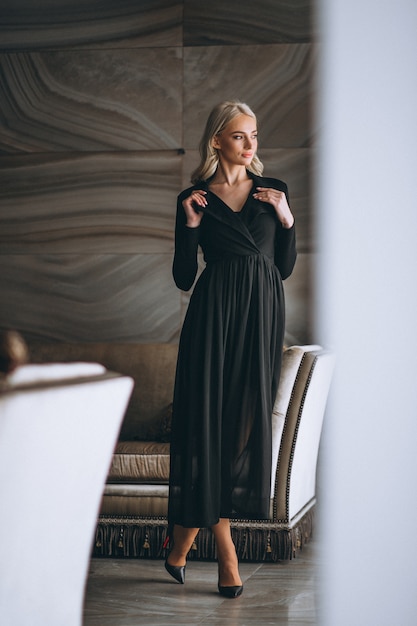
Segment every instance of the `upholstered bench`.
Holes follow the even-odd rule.
[[[167,516],[167,487],[169,476],[170,454],[169,443],[140,441],[124,441],[119,442],[114,453],[112,462],[103,496],[101,511],[102,515],[112,515],[116,513],[125,516]]]
[[[272,446],[273,452],[270,521],[232,520],[232,531],[240,559],[261,560],[290,559],[312,535],[317,457],[325,405],[333,368],[333,356],[317,346],[294,346],[284,351],[281,379],[272,417],[273,437]],[[164,441],[124,441],[117,444],[104,493],[97,535],[96,554],[113,554],[128,556],[163,557],[165,553],[162,547],[166,531],[169,467],[169,445]],[[201,530],[189,558],[215,558],[215,548],[210,531]],[[166,439],[168,430],[165,418],[163,430],[159,421],[159,438]]]

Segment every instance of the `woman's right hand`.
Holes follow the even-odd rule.
[[[194,228],[199,226],[201,222],[203,214],[201,211],[198,211],[198,206],[203,208],[207,206],[207,201],[205,196],[207,192],[203,190],[194,190],[182,203],[187,219],[186,226]],[[196,210],[195,205],[198,205]]]

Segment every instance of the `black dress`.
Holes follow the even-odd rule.
[[[252,195],[256,186],[271,187],[288,193],[285,183],[276,179],[259,177],[249,174],[253,180],[253,187],[241,212],[233,212],[204,182],[182,192],[178,198],[173,276],[177,285],[182,290],[190,290],[197,272],[197,245],[202,247],[206,266],[194,287],[180,338],[173,406],[170,481],[168,516],[170,526],[175,523],[188,527],[210,527],[223,518],[267,519],[269,515],[271,468],[271,415],[280,373],[285,318],[282,280],[291,274],[296,259],[295,230],[282,228],[272,205],[255,200]],[[208,203],[199,228],[188,228],[182,202],[193,189],[206,189]]]

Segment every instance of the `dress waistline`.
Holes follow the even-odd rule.
[[[228,256],[223,255],[217,258],[213,257],[208,258],[204,257],[207,266],[219,263],[225,263],[251,258],[260,258],[266,260],[270,264],[275,265],[274,259],[260,252],[256,253],[244,254],[226,255]]]

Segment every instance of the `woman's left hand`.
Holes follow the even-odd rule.
[[[288,229],[292,227],[294,222],[294,218],[289,207],[285,193],[273,188],[256,187],[256,193],[252,195],[256,199],[271,204],[275,210],[279,220],[284,228]]]

